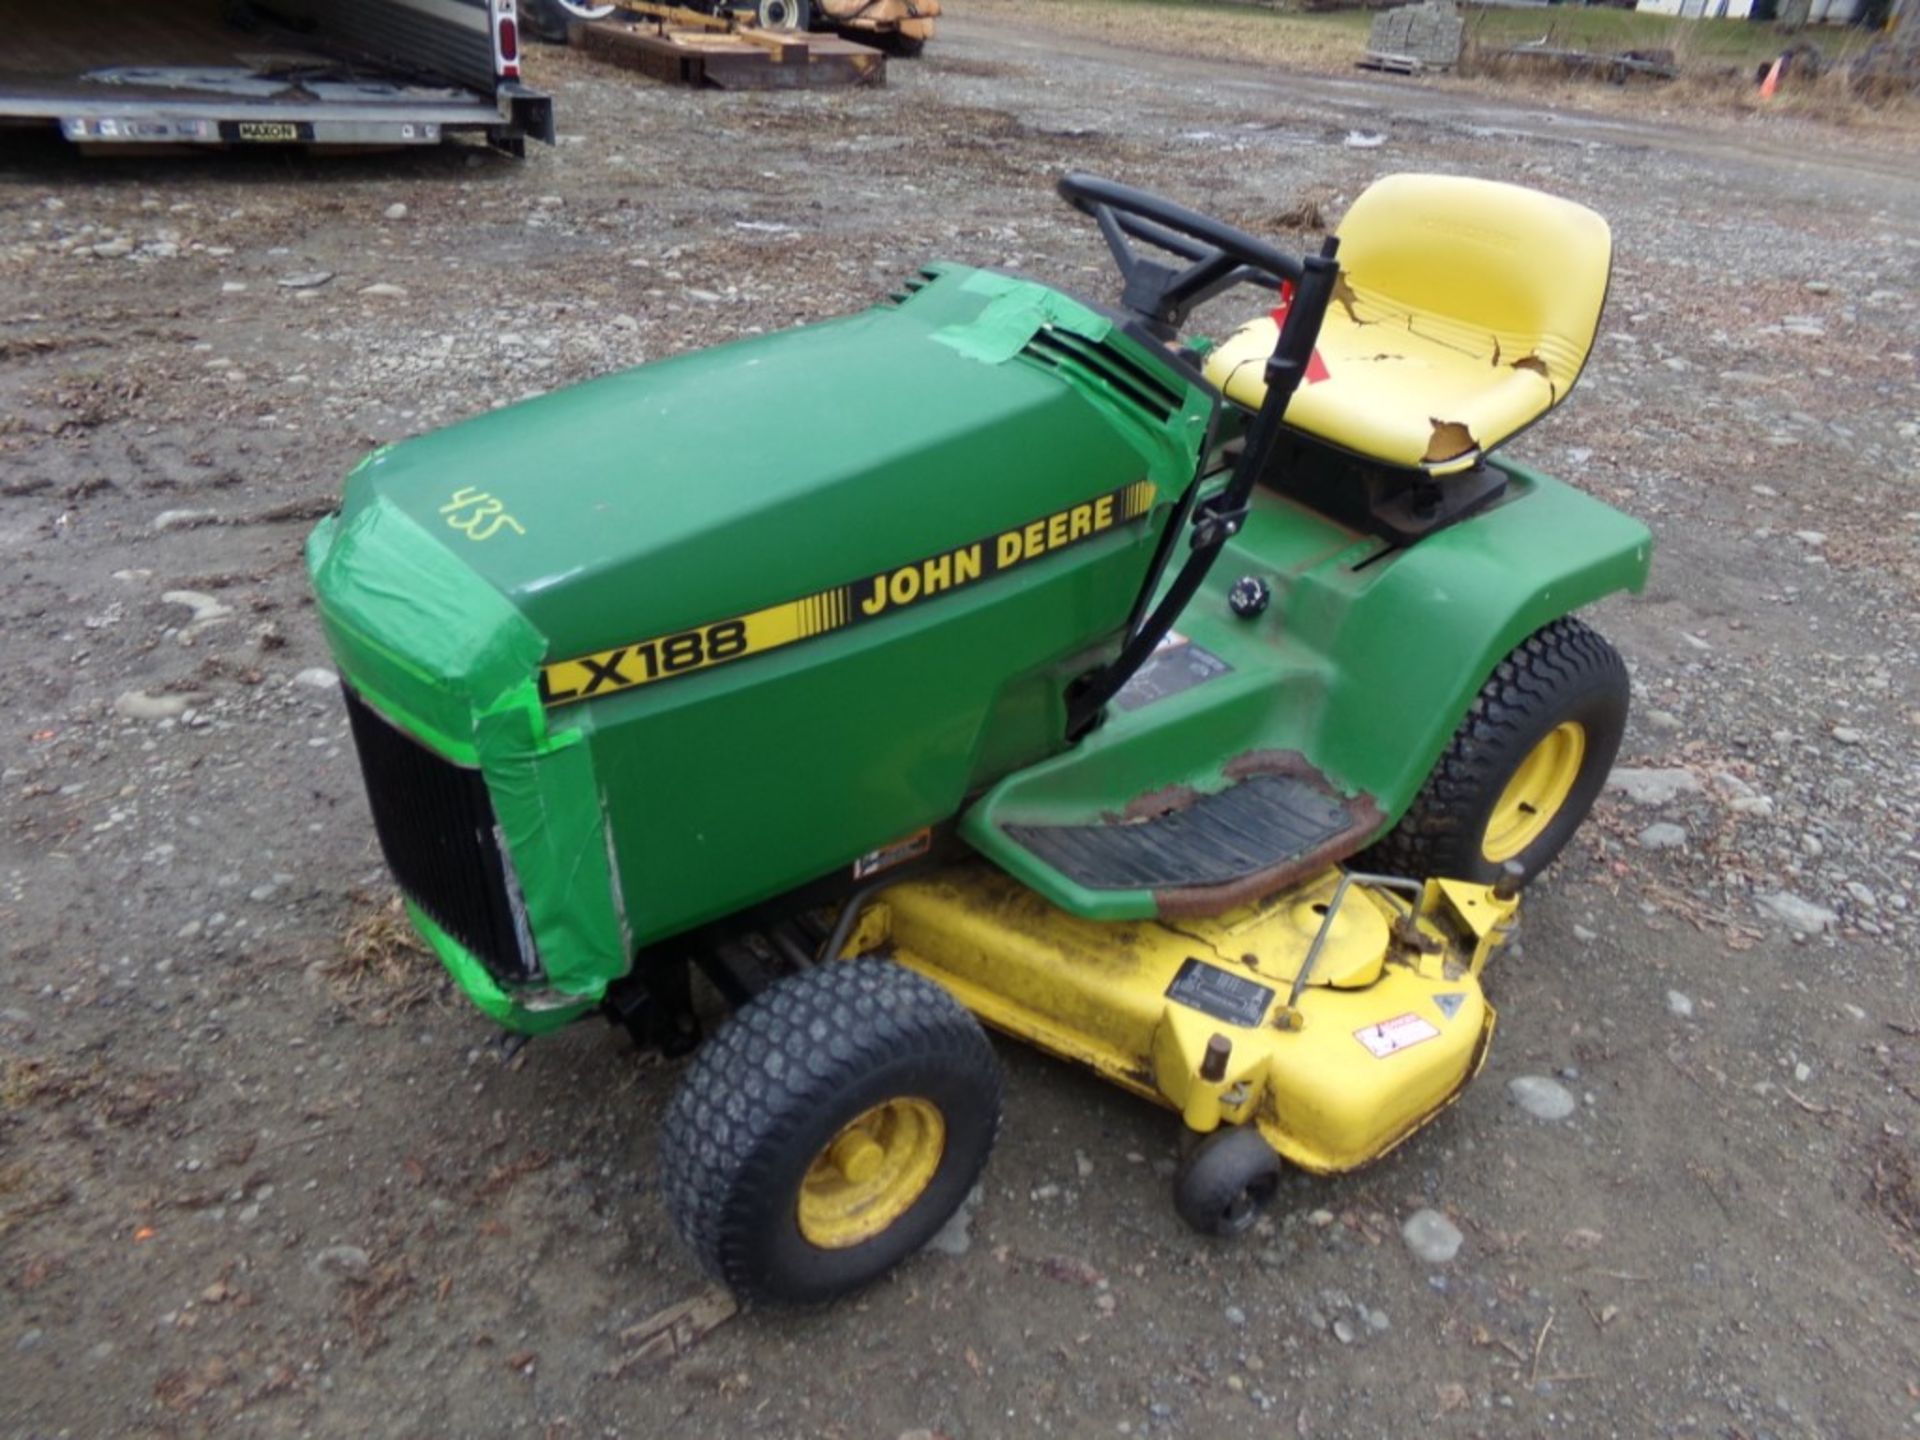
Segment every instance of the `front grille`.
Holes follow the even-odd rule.
[[[532,980],[538,969],[502,849],[495,813],[481,772],[446,761],[385,720],[350,688],[344,688],[346,702],[378,838],[388,865],[401,890],[445,932],[478,957],[499,980]]]

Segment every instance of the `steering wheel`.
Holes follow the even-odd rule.
[[[1298,282],[1304,270],[1302,261],[1241,230],[1147,192],[1075,171],[1058,181],[1058,191],[1069,203],[1096,221],[1124,282],[1120,303],[1163,339],[1172,340],[1193,308],[1238,283],[1254,283],[1277,289],[1285,282]],[[1142,255],[1132,243],[1137,240],[1185,260],[1183,267]]]

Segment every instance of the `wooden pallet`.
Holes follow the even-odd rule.
[[[1426,68],[1423,61],[1417,57],[1369,50],[1360,60],[1355,62],[1357,67],[1403,75],[1418,75]]]
[[[639,21],[612,19],[572,23],[569,42],[585,54],[671,83],[741,90],[808,88],[885,84],[886,56],[876,49],[831,35],[724,28],[665,20]]]

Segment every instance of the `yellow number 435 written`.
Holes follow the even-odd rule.
[[[526,533],[525,528],[507,512],[504,502],[487,492],[467,486],[454,492],[448,503],[440,507],[440,513],[447,517],[447,524],[477,542],[489,540],[506,528],[523,537]]]

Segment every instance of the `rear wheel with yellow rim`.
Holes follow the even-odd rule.
[[[938,986],[883,959],[829,963],[781,980],[740,1010],[696,1055],[668,1110],[661,1143],[663,1182],[669,1213],[706,1268],[744,1298],[803,1304],[821,1302],[860,1288],[921,1247],[945,1223],[978,1179],[997,1131],[1002,1087],[992,1047],[971,1015]]]
[[[1419,795],[1395,828],[1362,859],[1367,868],[1417,876],[1494,882],[1508,865],[1518,865],[1522,882],[1533,879],[1556,857],[1591,809],[1619,748],[1630,698],[1626,668],[1611,644],[1582,622],[1569,617],[1542,627],[1507,656],[1485,683]]]

